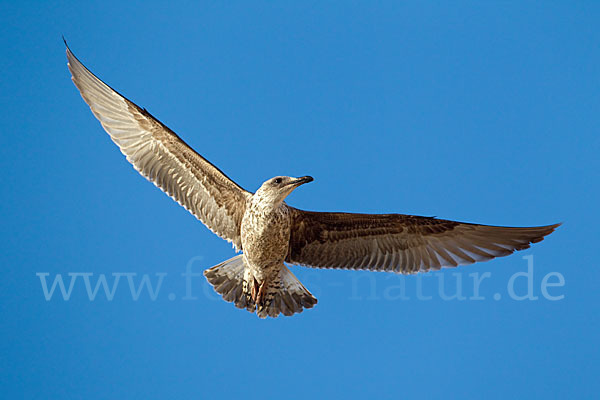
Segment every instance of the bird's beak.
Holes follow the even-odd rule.
[[[305,177],[300,177],[290,182],[290,185],[297,187],[303,184],[311,182],[314,180],[311,176],[303,176]]]

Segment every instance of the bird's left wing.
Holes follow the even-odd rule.
[[[172,131],[146,111],[124,97],[96,77],[76,58],[67,46],[68,65],[71,72],[73,81],[93,113],[135,169],[187,209],[217,235],[233,243],[237,248],[241,250],[240,224],[244,213],[246,200],[251,194],[240,187],[217,168],[197,153]]]
[[[398,214],[363,214],[316,212],[303,211],[291,207],[292,223],[289,251],[286,261],[292,264],[321,268],[361,269],[410,273],[468,264],[510,254],[516,250],[522,250],[539,241],[556,229],[560,224],[536,227],[501,227],[464,223],[433,218]]]

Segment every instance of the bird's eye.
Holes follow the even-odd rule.
[[[282,182],[282,178],[276,178],[275,180],[274,178],[274,183],[277,184],[281,184]]]

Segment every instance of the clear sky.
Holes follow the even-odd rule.
[[[155,2],[5,2],[0,2],[0,148],[2,228],[0,232],[0,389],[6,398],[23,399],[280,398],[590,398],[599,391],[598,232],[600,94],[600,4],[596,2],[321,2]],[[558,231],[530,249],[503,259],[416,277],[379,273],[291,269],[319,300],[317,307],[294,317],[262,320],[219,299],[201,276],[183,277],[187,267],[194,275],[234,255],[232,248],[134,171],[101,128],[70,81],[61,34],[65,36],[75,54],[101,78],[160,119],[243,187],[252,191],[274,175],[312,176],[316,179],[290,196],[287,203],[302,209],[383,213],[398,212],[498,225],[538,225],[565,222]],[[114,293],[107,294],[101,285],[91,296],[102,276]],[[62,278],[66,297],[54,286]]]

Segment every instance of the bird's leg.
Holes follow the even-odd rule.
[[[260,285],[258,292],[257,298],[255,302],[256,302],[257,306],[258,306],[262,305],[262,301],[268,285],[266,280],[264,280]]]
[[[251,287],[251,297],[255,304],[257,304],[257,300],[259,291],[259,285],[255,277],[253,280]]]

